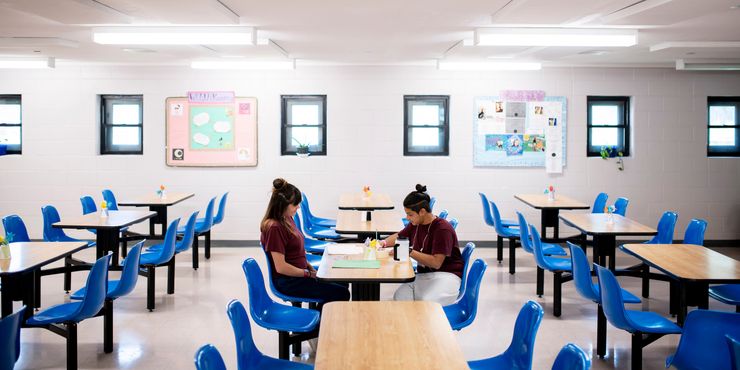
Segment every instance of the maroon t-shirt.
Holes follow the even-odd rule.
[[[413,249],[429,255],[442,254],[446,256],[442,264],[439,269],[435,270],[429,267],[419,264],[416,270],[420,273],[439,271],[452,273],[462,278],[462,273],[464,265],[456,234],[449,222],[443,219],[437,217],[428,225],[422,225],[416,226],[410,223],[402,230],[398,233],[400,237],[408,238]]]
[[[271,273],[275,276],[283,276],[276,273],[275,265],[270,252],[276,252],[284,254],[286,263],[301,269],[307,269],[308,267],[304,245],[304,241],[292,218],[286,219],[293,230],[294,234],[278,222],[273,221],[266,231],[261,233],[260,240],[266,251],[271,263]]]

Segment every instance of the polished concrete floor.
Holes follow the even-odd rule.
[[[191,269],[189,252],[178,255],[175,295],[166,295],[166,268],[159,269],[157,276],[156,308],[152,313],[146,310],[146,281],[141,277],[134,292],[115,301],[115,316],[114,351],[110,354],[103,353],[102,335],[103,327],[102,318],[88,319],[79,325],[79,367],[99,369],[125,368],[130,369],[193,369],[193,355],[202,344],[211,343],[218,347],[230,369],[236,368],[233,333],[225,310],[228,302],[234,298],[247,303],[246,283],[240,266],[243,260],[250,257],[257,259],[264,271],[265,265],[263,253],[256,248],[214,248],[210,261],[201,260],[200,270]],[[534,300],[544,306],[545,314],[535,342],[534,369],[549,369],[560,348],[570,342],[577,344],[591,356],[595,356],[596,326],[596,305],[580,297],[570,281],[564,285],[562,315],[559,319],[552,315],[552,274],[546,273],[545,295],[539,299],[535,294],[535,270],[532,256],[518,251],[516,275],[508,274],[507,261],[502,265],[495,263],[495,249],[477,248],[472,258],[483,258],[488,264],[480,292],[478,316],[472,325],[455,334],[467,359],[479,359],[502,353],[509,344],[515,319],[521,306],[528,300]],[[23,329],[22,334],[22,353],[16,369],[53,369],[65,367],[65,339],[43,329]],[[605,359],[593,358],[592,369],[628,369],[630,360],[630,334],[608,326],[608,353]],[[672,335],[660,339],[644,349],[644,369],[664,369],[665,358],[675,350],[680,336]],[[69,300],[62,290],[61,274],[42,278],[42,308]],[[667,299],[668,283],[656,281],[651,284],[651,298],[643,301],[641,309],[655,311],[667,317],[668,304]],[[277,334],[252,324],[252,332],[259,349],[268,355],[277,356]],[[621,285],[639,295],[640,282],[637,278],[620,277]],[[618,266],[628,266],[637,261],[618,251]],[[381,299],[390,299],[396,286],[389,284],[381,287]],[[74,273],[73,290],[83,285],[86,272]],[[292,360],[313,362],[308,345],[304,343],[304,356]],[[731,312],[734,308],[712,301],[709,308]],[[740,249],[717,249],[721,252],[740,259]],[[81,259],[92,260],[94,253],[89,250],[80,254]],[[377,330],[394,330],[380,325]]]

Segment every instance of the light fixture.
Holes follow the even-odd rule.
[[[676,70],[706,71],[736,71],[740,70],[740,59],[676,59]]]
[[[591,47],[629,47],[637,44],[637,31],[624,29],[598,29],[576,28],[478,28],[475,32],[475,44],[485,46],[543,46],[547,47],[558,46]]]
[[[238,61],[231,60],[227,61],[195,61],[191,62],[191,68],[196,69],[209,69],[232,70],[290,70],[295,69],[295,60],[285,61]]]
[[[0,58],[0,68],[13,69],[34,69],[55,68],[55,58],[51,57],[8,57],[6,58]]]
[[[138,45],[250,45],[255,44],[254,37],[255,33],[252,27],[238,26],[138,26],[134,27],[107,27],[93,28],[93,42],[101,44]]]
[[[525,70],[541,70],[541,63],[533,62],[452,62],[438,61],[438,70],[445,70],[468,71],[502,71]]]

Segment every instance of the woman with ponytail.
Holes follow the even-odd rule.
[[[416,184],[416,190],[407,195],[403,202],[404,210],[409,223],[403,230],[388,237],[385,241],[386,245],[394,245],[398,237],[409,239],[410,248],[409,256],[418,262],[416,280],[412,282],[401,285],[394,294],[394,300],[417,300],[436,301],[444,306],[455,302],[459,292],[464,264],[455,231],[449,222],[434,215],[429,204],[431,198],[426,192],[426,186]]]
[[[272,194],[267,209],[260,226],[261,235],[260,240],[271,261],[273,281],[276,288],[281,292],[287,295],[306,298],[319,298],[325,302],[349,300],[350,294],[347,287],[337,284],[320,282],[316,280],[316,272],[311,265],[307,263],[303,236],[294,223],[293,218],[298,209],[302,199],[300,190],[282,178],[278,178],[273,181]]]

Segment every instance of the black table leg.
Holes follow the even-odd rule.
[[[380,285],[379,283],[362,283],[352,282],[352,301],[379,301]]]
[[[597,355],[602,358],[606,355],[606,341],[607,331],[606,318],[602,308],[601,304],[598,305],[597,324]]]
[[[111,353],[113,350],[113,300],[109,299],[105,299],[104,304],[103,310],[104,322],[104,353]]]
[[[677,324],[682,327],[684,323],[687,313],[686,287],[686,285],[683,280],[678,280],[678,305],[677,310],[678,308],[677,319]]]
[[[157,239],[161,238],[163,239],[167,229],[167,220],[168,216],[167,211],[167,206],[153,205],[149,207],[149,210],[157,213],[155,216],[149,219],[149,235],[151,239]],[[155,227],[157,224],[161,225],[162,230],[161,235],[157,235]]]
[[[96,260],[102,257],[111,250],[113,253],[111,264],[113,266],[119,266],[118,251],[120,228],[104,229],[97,229],[96,238]]]
[[[366,221],[372,221],[372,211],[366,211]]]
[[[12,294],[11,290],[12,284],[11,285],[12,278],[8,276],[2,276],[0,279],[2,285],[1,290],[2,290],[1,307],[1,311],[2,317],[9,316],[12,312],[12,302],[13,302],[11,294]]]
[[[594,263],[596,263],[603,267],[607,267],[614,272],[615,268],[615,259],[616,239],[616,235],[604,235],[596,234],[593,236],[594,258],[593,256]]]
[[[559,209],[549,209],[543,208],[541,211],[541,231],[542,241],[547,242],[552,242],[556,243],[560,242],[559,235]],[[553,237],[549,238],[547,235],[547,228],[552,226],[553,230]]]

